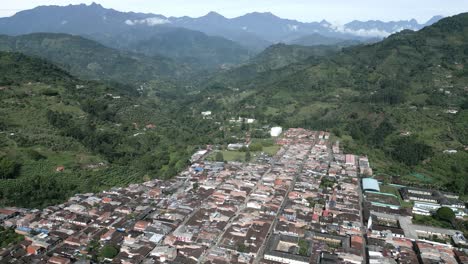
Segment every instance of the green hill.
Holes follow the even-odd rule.
[[[185,118],[184,102],[174,95],[161,92],[156,96],[147,97],[136,92],[131,86],[119,85],[110,85],[93,81],[83,81],[70,76],[67,72],[43,60],[26,56],[18,53],[0,52],[0,157],[0,204],[30,207],[41,207],[61,202],[76,193],[102,190],[114,186],[119,186],[152,178],[169,178],[185,167],[195,145],[208,143],[214,130],[211,125]]]
[[[329,56],[340,51],[341,48],[337,46],[316,46],[310,47],[295,45],[276,44],[269,47],[243,65],[213,75],[207,82],[211,84],[221,83],[225,85],[240,86],[244,86],[248,87],[252,81],[260,80],[258,78],[264,74],[269,74],[274,70],[284,68],[285,72],[298,69],[307,64],[302,63],[307,60],[314,60],[318,58]],[[285,66],[291,66],[286,69]]]
[[[223,75],[207,88],[206,93],[217,100],[217,104],[209,103],[228,112],[241,109],[242,114],[252,116],[267,123],[293,127],[298,126],[330,130],[338,134],[348,150],[369,155],[379,173],[391,175],[394,181],[410,184],[420,180],[412,173],[419,173],[426,177],[428,185],[463,193],[467,193],[468,183],[466,176],[468,169],[466,162],[468,155],[464,149],[468,142],[467,78],[468,38],[468,14],[461,14],[441,21],[418,32],[404,31],[375,44],[346,48],[333,56],[310,59],[281,68],[264,72],[249,80],[247,85],[236,75]],[[456,149],[458,153],[450,155],[442,153],[449,149]],[[448,110],[457,110],[457,114],[449,114]],[[412,134],[407,138],[399,133]],[[235,86],[241,90],[226,89]]]
[[[129,43],[126,45],[119,45],[119,48],[126,49],[151,56],[160,55],[162,54],[177,61],[186,63],[194,67],[212,70],[220,67],[226,64],[230,65],[242,63],[249,59],[250,53],[248,50],[235,42],[225,39],[221,37],[209,36],[203,33],[182,28],[161,27],[144,34],[148,31],[145,28],[133,29],[114,38],[109,39],[98,37],[104,44],[111,40],[116,43]],[[149,37],[141,37],[147,35]],[[110,41],[108,45],[112,45]],[[154,31],[158,32],[156,35]]]
[[[127,83],[139,83],[151,80],[185,78],[191,73],[191,69],[185,65],[177,63],[170,59],[160,56],[149,57],[139,54],[119,51],[111,48],[106,47],[94,41],[81,37],[64,34],[42,33],[31,34],[13,37],[11,36],[0,36],[0,51],[7,51],[20,52],[32,56],[40,57],[48,60],[58,65],[62,68],[79,77],[94,80],[110,80]]]

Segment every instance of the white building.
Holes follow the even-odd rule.
[[[272,137],[278,137],[282,132],[282,127],[272,127],[270,133]]]

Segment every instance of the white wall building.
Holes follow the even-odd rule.
[[[272,137],[278,137],[282,132],[282,127],[272,127],[270,133]]]

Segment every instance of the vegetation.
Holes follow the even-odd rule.
[[[18,174],[19,169],[20,165],[13,160],[5,156],[4,157],[0,157],[0,179],[10,179],[15,178]]]
[[[24,240],[24,236],[15,233],[14,229],[5,229],[4,227],[0,226],[0,248],[4,248],[11,244],[15,244],[23,240]]]
[[[465,107],[467,100],[465,84],[468,80],[466,73],[468,54],[464,43],[468,42],[468,35],[465,29],[468,25],[468,14],[461,14],[440,21],[417,32],[407,30],[393,35],[378,43],[345,48],[340,52],[326,56],[314,56],[288,64],[285,58],[282,67],[266,67],[259,69],[259,64],[251,63],[215,76],[198,96],[202,98],[210,97],[210,110],[226,113],[233,113],[254,118],[263,124],[279,125],[285,128],[298,127],[333,131],[347,151],[369,156],[375,172],[389,175],[391,181],[410,185],[419,181],[412,176],[416,173],[425,176],[427,188],[436,188],[454,192],[462,195],[468,192],[468,182],[464,176],[468,168],[462,161],[468,155],[464,149],[468,142],[468,113]],[[443,154],[446,149],[459,150],[456,154]],[[208,103],[201,101],[199,108],[207,108]],[[274,56],[270,56],[272,63],[279,65]],[[457,114],[450,114],[449,109],[457,110]],[[269,65],[268,58],[260,65]]]
[[[452,228],[452,225],[449,223],[445,221],[442,221],[436,218],[431,216],[413,215],[413,217],[412,222],[415,224],[425,225],[437,227],[446,228]]]
[[[308,256],[309,254],[309,246],[310,248],[309,242],[303,239],[299,239],[298,245],[299,247],[299,252],[298,250],[299,255],[304,256]]]
[[[143,55],[134,53],[120,51],[106,47],[94,41],[82,37],[63,34],[41,33],[25,35],[15,37],[7,36],[0,36],[0,51],[5,51],[20,52],[27,55],[40,57],[51,61],[65,70],[73,74],[82,78],[97,80],[111,80],[126,83],[141,83],[146,81],[173,78],[180,78],[191,73],[191,69],[170,59],[161,56],[153,57],[147,57]]]
[[[442,207],[438,209],[436,213],[436,217],[441,220],[449,222],[453,222],[455,219],[455,213],[450,208],[446,207]]]
[[[246,252],[247,248],[244,243],[239,243],[237,246],[237,251],[242,253]]]
[[[0,111],[1,132],[0,137],[0,204],[30,207],[42,207],[62,202],[75,193],[84,192],[96,192],[115,186],[121,186],[153,178],[170,178],[185,168],[194,149],[200,145],[216,143],[219,137],[214,125],[206,121],[194,120],[189,109],[184,107],[183,98],[174,97],[173,94],[141,95],[130,86],[78,80],[62,70],[44,61],[15,53],[0,53],[0,80],[2,89]]]
[[[252,157],[251,156],[250,150],[247,150],[245,156],[245,160],[246,162],[250,162]]]
[[[333,187],[336,183],[336,181],[337,180],[326,177],[324,177],[321,179],[320,186],[318,187],[323,188],[333,188]]]
[[[468,153],[463,149],[468,143],[467,75],[468,51],[465,44],[468,40],[468,14],[461,14],[441,21],[418,32],[406,31],[391,36],[379,43],[339,49],[308,48],[279,45],[271,48],[248,64],[215,75],[202,87],[184,86],[158,78],[160,74],[185,74],[185,68],[157,58],[149,59],[131,53],[112,50],[90,41],[65,35],[37,34],[15,38],[1,37],[0,49],[11,51],[17,50],[52,60],[62,68],[43,60],[12,52],[0,52],[0,195],[0,204],[33,207],[42,207],[61,202],[77,192],[99,191],[114,186],[120,186],[153,178],[168,179],[185,168],[193,151],[207,144],[224,146],[252,138],[251,147],[243,152],[220,151],[210,158],[221,161],[247,161],[263,152],[273,155],[279,149],[268,138],[268,126],[301,127],[333,131],[347,152],[369,155],[375,174],[388,175],[389,181],[451,191],[464,195],[468,192]],[[177,45],[189,45],[170,55],[190,64],[199,60],[211,66],[220,62],[217,57],[205,51],[214,49],[237,62],[244,60],[242,47],[221,46],[223,40],[203,44],[206,36],[188,34],[178,40]],[[169,29],[163,35],[140,40],[120,42],[114,39],[108,41],[122,44],[121,48],[155,54],[154,41],[161,44],[161,50],[167,48],[173,36]],[[69,70],[80,77],[108,79],[129,82],[138,81],[136,85],[79,80],[63,69]],[[256,119],[255,124],[230,124],[229,119],[238,116]],[[215,113],[212,119],[202,119],[198,113],[209,110]],[[94,63],[88,59],[98,60],[101,56],[109,57],[111,61]],[[196,50],[203,57],[193,58],[187,48]],[[325,180],[323,187],[332,187],[334,182]],[[456,154],[443,153],[448,149],[459,150]],[[138,65],[130,71],[127,65]]]
[[[217,151],[219,152],[216,152],[215,160],[219,162],[223,162],[224,160],[224,156],[222,152],[221,151]]]
[[[112,259],[119,254],[119,250],[116,246],[108,244],[106,245],[104,245],[101,249],[99,255],[102,258]]]

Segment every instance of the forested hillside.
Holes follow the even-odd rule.
[[[188,66],[183,64],[161,56],[145,56],[141,54],[120,51],[106,47],[94,41],[81,37],[64,34],[42,33],[36,33],[34,34],[24,35],[15,37],[9,36],[0,36],[0,50],[19,52],[49,60],[78,77],[95,80],[111,80],[126,83],[140,83],[151,80],[190,78],[192,69]]]
[[[319,58],[330,56],[340,51],[342,47],[338,46],[313,46],[309,47],[297,45],[276,44],[269,47],[246,63],[240,66],[221,72],[215,74],[208,79],[207,82],[213,85],[219,85],[223,86],[230,85],[250,87],[252,81],[258,81],[258,78],[264,74],[269,74],[273,71],[283,68],[285,71],[295,70],[303,66],[307,66],[306,60],[316,60]],[[284,68],[289,65],[291,67]]]
[[[468,144],[468,115],[467,104],[468,14],[461,14],[441,21],[418,32],[404,31],[375,44],[346,48],[333,56],[310,59],[281,68],[263,72],[246,82],[236,74],[224,74],[208,86],[203,96],[208,96],[214,100],[209,106],[219,111],[234,112],[241,108],[241,115],[252,116],[265,122],[291,127],[299,126],[333,131],[350,151],[369,155],[377,167],[377,171],[395,182],[411,183],[417,181],[463,194],[467,192],[468,155],[465,149]],[[446,154],[447,150],[456,150],[457,154]],[[202,105],[206,110],[209,105]]]
[[[186,118],[185,102],[170,93],[161,92],[150,97],[142,95],[131,86],[121,85],[110,85],[98,82],[79,80],[48,62],[16,53],[0,52],[0,154],[0,204],[30,207],[40,207],[60,202],[76,193],[102,190],[114,186],[124,185],[150,178],[166,178],[174,176],[178,170],[184,169],[193,150],[200,144],[211,143],[214,137],[212,133],[217,133],[212,125]]]

